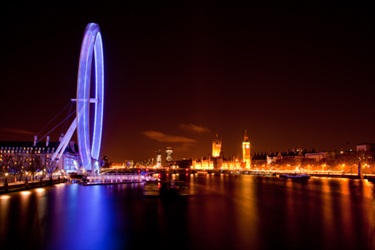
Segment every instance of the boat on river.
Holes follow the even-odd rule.
[[[159,182],[157,181],[146,181],[143,186],[143,192],[144,196],[158,196],[160,195],[160,191]]]
[[[281,174],[280,177],[283,178],[298,179],[309,179],[310,177],[309,175],[305,173],[300,173],[302,174]]]
[[[197,171],[197,174],[207,174],[209,172],[205,171],[200,170],[202,171]]]
[[[143,175],[142,180],[147,181],[160,181],[160,179],[155,177],[156,174],[157,176],[156,172],[150,172],[146,170],[144,171],[141,172],[142,177]]]
[[[260,176],[266,177],[270,177],[277,176],[275,174],[271,173],[265,173]]]

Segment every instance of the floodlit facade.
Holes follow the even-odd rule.
[[[219,157],[221,152],[222,146],[222,140],[218,138],[218,134],[216,134],[216,138],[214,140],[213,138],[212,145],[212,157]]]
[[[251,163],[251,158],[250,154],[251,150],[251,146],[247,135],[247,130],[245,130],[245,134],[244,139],[242,144],[243,160],[246,164],[245,168],[248,169],[250,169]]]
[[[358,151],[374,151],[375,149],[375,143],[360,143],[362,144],[357,144],[356,149]]]
[[[162,163],[161,155],[161,151],[159,149],[157,152],[157,163],[156,167],[159,168],[161,167]]]
[[[198,160],[194,159],[192,161],[192,169],[204,169],[208,170],[212,169],[221,170],[238,170],[248,168],[250,168],[250,142],[244,140],[245,149],[244,154],[247,158],[249,164],[246,168],[246,161],[233,156],[229,158],[224,158],[224,154],[222,151],[222,141],[217,134],[215,139],[213,139],[212,144],[212,156],[207,157],[209,158],[202,157]],[[245,134],[245,140],[247,137]]]
[[[166,150],[166,160],[167,164],[168,162],[172,162],[173,160],[173,148],[171,147],[167,147]]]
[[[199,160],[192,159],[192,168],[195,169],[201,169],[208,170],[212,169],[221,170],[237,170],[244,169],[245,167],[245,162],[244,162],[239,159],[234,157],[230,158],[216,157],[218,158],[210,158],[212,157],[204,158],[203,157]]]
[[[25,169],[31,163],[29,162],[35,160],[35,157],[40,157],[41,164],[48,166],[50,164],[52,155],[53,155],[61,142],[49,141],[49,136],[47,136],[47,140],[44,142],[37,142],[37,136],[34,137],[34,142],[20,141],[0,141],[0,165],[2,168],[6,168],[12,164],[17,164],[17,161],[21,161]],[[80,160],[77,143],[76,145],[74,141],[70,141],[64,151],[57,165],[57,171],[64,170],[67,174],[71,171],[75,171],[79,170],[80,166],[82,165]]]
[[[306,153],[304,156],[305,159],[315,159],[318,163],[321,160],[326,158],[326,153],[324,152],[319,152],[315,153]]]

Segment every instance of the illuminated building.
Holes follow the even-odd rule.
[[[222,149],[222,140],[218,138],[218,135],[215,136],[217,137],[213,140],[212,145],[212,157],[210,156],[207,158],[203,157],[202,156],[200,160],[193,159],[192,162],[192,168],[195,169],[207,169],[228,170],[239,170],[245,168],[246,164],[245,161],[242,161],[234,156],[230,158],[224,158],[224,155]],[[250,151],[249,149],[249,153],[250,155]]]
[[[360,143],[362,144],[357,144],[356,149],[358,151],[375,151],[375,143]]]
[[[128,160],[130,161],[126,161],[126,166],[129,168],[133,168],[134,164],[133,160]]]
[[[144,160],[137,162],[134,164],[132,162],[129,164],[132,164],[131,167],[153,167],[154,165],[154,158],[152,158],[150,159]],[[161,158],[160,161],[161,163]]]
[[[293,149],[293,150],[291,153],[289,149],[287,149],[287,152],[279,152],[276,157],[276,163],[278,163],[282,164],[282,163],[286,164],[295,165],[300,165],[302,164],[302,160],[305,158],[305,154],[301,148],[296,149],[298,150]]]
[[[222,143],[221,139],[218,138],[218,134],[216,134],[216,138],[214,140],[213,138],[212,145],[212,157],[220,157],[222,145]]]
[[[245,166],[245,162],[240,161],[239,159],[235,157],[229,158],[225,158],[221,157],[213,158],[210,157],[206,158],[203,157],[199,160],[192,159],[192,168],[195,169],[203,169],[210,170],[208,169],[226,170],[230,170],[243,169]]]
[[[215,168],[214,167],[214,163],[211,158],[212,157],[208,157],[208,159],[204,158],[206,157],[201,157],[201,159],[199,160],[193,159],[192,162],[193,169],[217,169]]]
[[[275,151],[273,152],[272,152],[268,154],[267,153],[266,160],[267,165],[274,165],[276,164],[277,156],[277,152]]]
[[[160,168],[162,164],[161,165],[162,161],[161,156],[161,152],[159,149],[157,152],[157,168]]]
[[[305,159],[315,159],[316,162],[322,161],[321,160],[326,158],[326,153],[324,152],[318,152],[316,153],[306,153],[304,156]]]
[[[56,150],[61,143],[61,141],[50,141],[49,137],[48,135],[45,142],[37,142],[37,136],[34,137],[34,142],[22,141],[0,141],[0,167],[5,168],[14,164],[18,161],[25,167],[28,167],[30,162],[31,161],[35,160],[36,156],[40,158],[42,165],[48,166],[50,164],[52,155],[56,152]],[[74,141],[70,141],[65,148],[63,153],[60,159],[57,164],[57,170],[63,170],[67,172],[72,171],[77,171],[80,167],[82,165],[80,160],[77,143],[76,145]]]
[[[253,165],[253,167],[257,167],[265,165],[267,162],[267,158],[266,154],[260,153],[255,153],[254,156],[253,156],[251,161]]]
[[[247,134],[247,130],[245,130],[245,134],[244,139],[242,145],[242,152],[243,158],[242,156],[243,162],[247,163],[246,164],[246,168],[249,169],[250,169],[251,163],[250,153],[250,149],[251,149],[249,140]]]
[[[172,158],[173,151],[172,147],[167,147],[166,150],[166,161],[167,163],[173,161],[173,156]]]
[[[177,168],[183,168],[187,169],[186,168],[190,169],[192,166],[192,162],[195,161],[191,159],[187,159],[183,158],[182,160],[176,160],[168,162],[166,166],[167,167],[172,168],[170,169]]]
[[[125,169],[126,167],[125,168],[125,163],[113,162],[110,167],[112,169]]]

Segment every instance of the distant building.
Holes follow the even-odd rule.
[[[133,167],[153,167],[154,165],[154,158],[152,158],[150,159],[144,160],[137,162],[134,164],[133,163]],[[161,158],[161,154],[160,152],[160,156]],[[161,159],[160,157],[160,161],[161,163]],[[159,149],[158,153],[160,151]]]
[[[124,163],[124,167],[127,168],[132,168],[134,165],[134,161],[132,160],[125,160]]]
[[[375,151],[375,143],[360,143],[362,144],[357,144],[356,149],[358,151]]]
[[[26,168],[29,164],[30,160],[35,156],[39,156],[42,164],[46,165],[50,164],[50,159],[59,145],[61,141],[55,142],[48,141],[50,137],[48,135],[45,142],[37,142],[37,136],[35,136],[33,142],[23,141],[0,141],[0,165],[4,168],[14,160],[22,160]],[[76,171],[80,168],[81,164],[77,144],[74,143],[74,141],[70,141],[59,161],[57,166],[57,170],[63,170],[68,173],[71,171]]]
[[[172,158],[173,152],[173,148],[171,147],[167,147],[166,150],[166,163],[172,162],[173,160],[173,156]]]
[[[244,168],[246,163],[235,157],[229,158],[220,157],[216,157],[214,158],[209,156],[208,158],[203,157],[202,156],[200,160],[193,159],[192,161],[192,165],[194,169],[208,169],[227,170],[233,170],[237,169]]]
[[[304,154],[302,149],[300,148],[296,149],[298,150],[294,149],[291,153],[288,148],[287,151],[288,152],[280,152],[278,153],[276,162],[279,163],[284,163],[301,164],[303,159],[304,159]]]
[[[266,164],[269,166],[273,166],[278,163],[286,163],[301,164],[303,159],[304,159],[304,153],[301,147],[294,149],[291,153],[288,148],[287,152],[281,152],[274,151],[267,154],[266,155]]]
[[[183,160],[173,161],[169,162],[168,167],[173,168],[173,167],[176,168],[186,168],[190,169],[192,165],[192,159],[187,159],[189,160],[184,159]]]
[[[277,152],[276,151],[269,153],[266,157],[266,164],[269,165],[274,165],[276,164],[277,156]]]
[[[162,166],[161,152],[159,149],[157,152],[157,163],[156,167],[159,168]]]
[[[212,145],[212,157],[220,157],[221,152],[222,148],[222,140],[218,138],[218,134],[216,134],[216,138],[214,140],[213,138]]]
[[[232,170],[246,168],[246,161],[239,159],[235,157],[228,158],[224,158],[224,154],[222,150],[222,140],[218,138],[218,133],[215,139],[213,139],[212,144],[212,157],[210,154],[207,159],[206,157],[202,157],[198,160],[196,159],[192,159],[192,165],[193,169],[203,169]],[[243,154],[247,157],[250,154],[250,144],[247,138],[246,134],[243,146],[246,146]],[[247,149],[246,145],[249,146]]]
[[[250,151],[251,149],[249,140],[247,135],[247,131],[245,129],[245,134],[244,139],[242,145],[243,158],[242,159],[244,163],[245,161],[245,167],[249,169],[251,165]]]
[[[256,167],[262,166],[267,164],[267,158],[266,154],[260,153],[255,153],[257,154],[253,154],[255,155],[253,156],[251,161],[253,165],[251,166]]]
[[[326,158],[326,153],[324,152],[319,152],[317,153],[306,153],[305,155],[305,159],[315,159],[318,163],[321,159],[322,160]]]
[[[117,162],[113,162],[110,164],[110,168],[115,169],[122,169],[126,168],[125,163]]]
[[[316,152],[313,148],[311,152],[308,152],[299,147],[297,149],[293,148],[292,152],[289,149],[285,152],[280,152],[274,151],[267,154],[255,154],[252,159],[253,165],[259,165],[265,161],[268,166],[272,166],[280,164],[300,165],[301,167],[305,163],[310,160],[314,160],[318,162],[322,160],[329,161],[333,161],[338,157],[334,151],[330,151]]]

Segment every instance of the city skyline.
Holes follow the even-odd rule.
[[[223,142],[223,151],[228,155],[242,155],[243,134],[246,129],[251,145],[251,152],[280,151],[299,146],[319,151],[355,148],[358,143],[375,142],[375,99],[373,18],[369,7],[364,3],[355,4],[281,3],[274,6],[258,3],[231,5],[227,3],[149,3],[143,4],[91,5],[82,15],[85,5],[60,5],[57,9],[52,5],[48,7],[52,11],[46,11],[37,4],[19,6],[8,4],[1,8],[5,42],[2,48],[1,67],[1,82],[2,96],[0,134],[0,141],[32,141],[34,136],[75,97],[80,46],[84,29],[88,22],[98,22],[102,31],[105,67],[105,106],[101,156],[108,155],[111,160],[121,162],[127,159],[140,160],[155,157],[155,151],[172,146],[174,159],[197,158],[210,153],[212,140],[217,132]],[[39,138],[67,116],[68,108],[55,121],[40,134]],[[52,141],[57,141],[62,129],[58,128],[50,134]]]

